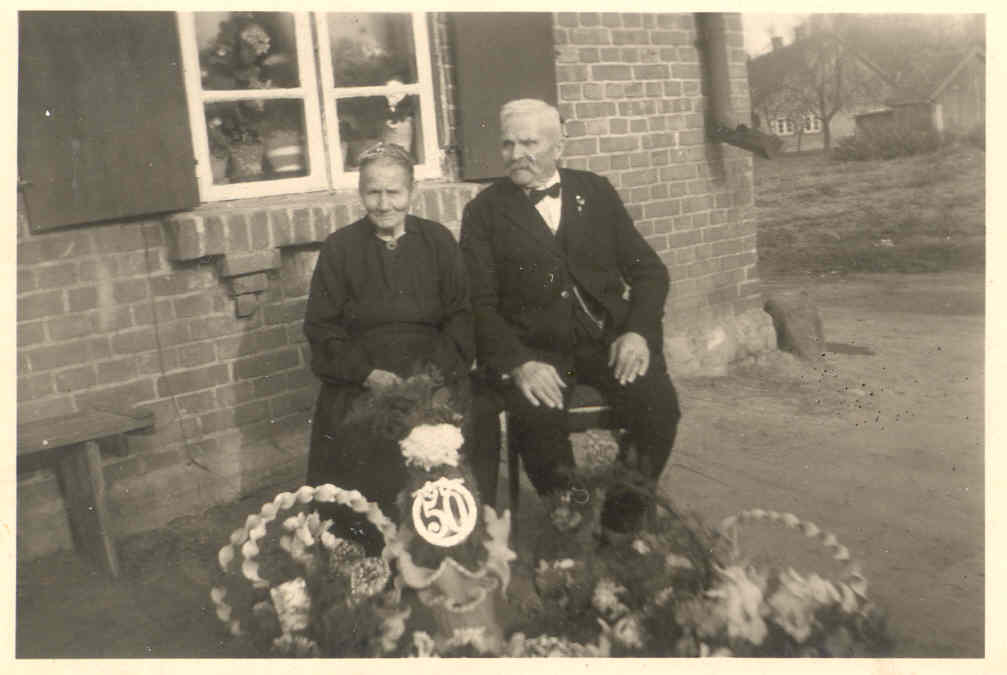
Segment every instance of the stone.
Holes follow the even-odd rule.
[[[773,350],[777,348],[776,330],[774,326],[772,317],[761,308],[752,308],[735,317],[736,335],[738,346],[737,359],[753,356],[769,350]]]
[[[805,289],[798,292],[773,294],[769,296],[763,309],[772,317],[779,349],[792,353],[800,358],[808,360],[818,358],[824,352],[825,338],[822,317]]]

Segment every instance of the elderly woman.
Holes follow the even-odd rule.
[[[443,225],[408,214],[414,187],[413,164],[409,154],[398,145],[380,144],[360,155],[359,192],[367,216],[329,235],[320,251],[310,288],[304,328],[311,350],[311,368],[322,382],[313,423],[307,475],[308,485],[332,483],[346,489],[356,489],[388,511],[394,512],[394,500],[404,481],[398,449],[363,438],[342,424],[354,401],[367,390],[381,390],[433,364],[450,385],[464,386],[474,357],[473,326],[464,264],[454,238]],[[347,509],[329,507],[321,515],[335,518],[334,534],[361,540],[372,553],[381,550],[376,530]]]

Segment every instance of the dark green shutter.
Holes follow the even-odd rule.
[[[455,55],[456,89],[462,176],[469,181],[499,176],[504,173],[499,150],[499,109],[503,103],[516,98],[540,98],[554,105],[557,101],[556,64],[553,36],[553,15],[549,13],[457,13],[451,14],[452,41]]]
[[[199,203],[183,81],[176,19],[172,12],[20,12],[19,29],[18,167],[30,224],[36,230],[68,225],[183,209]]]

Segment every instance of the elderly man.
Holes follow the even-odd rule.
[[[636,450],[638,468],[654,485],[670,455],[680,414],[675,390],[667,373],[662,348],[662,316],[670,279],[665,265],[639,233],[612,185],[604,178],[590,172],[556,168],[564,146],[559,111],[541,100],[525,99],[508,102],[501,110],[501,149],[508,177],[489,186],[465,207],[460,243],[468,270],[475,321],[478,362],[510,414],[509,434],[539,495],[567,491],[574,462],[563,411],[574,382],[592,384],[606,395]],[[602,526],[609,531],[628,532],[638,528],[647,502],[629,490],[610,491],[602,512]],[[484,496],[493,499],[499,447],[482,447],[474,461]]]

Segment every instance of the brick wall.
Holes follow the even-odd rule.
[[[309,280],[321,241],[330,232],[363,215],[356,195],[350,192],[223,203],[168,217],[86,225],[42,234],[30,233],[21,208],[18,215],[18,415],[23,422],[86,408],[144,406],[156,414],[154,432],[131,435],[128,456],[104,458],[110,508],[116,533],[147,529],[236,496],[273,474],[303,463],[306,453],[306,430],[317,385],[309,370],[301,326]],[[672,284],[667,310],[668,334],[759,306],[752,196],[752,161],[747,152],[704,142],[704,101],[692,14],[554,14],[560,107],[569,133],[565,164],[604,173],[620,191],[639,228],[670,267]],[[57,482],[43,463],[18,467],[18,551],[28,557],[71,545]],[[453,63],[444,16],[431,16],[439,132],[448,179],[456,177]],[[478,186],[431,181],[420,186],[416,213],[445,223],[457,233],[461,211]],[[728,18],[734,110],[738,119],[748,119],[747,82],[739,16]],[[713,344],[701,332],[691,339],[678,338],[688,359],[696,360],[694,344]]]
[[[669,266],[672,282],[666,317],[669,330],[750,309],[761,304],[756,269],[756,231],[753,208],[751,154],[725,145],[704,143],[705,104],[695,22],[692,14],[587,13],[556,13],[555,34],[560,110],[567,123],[566,166],[592,170],[607,176],[618,189],[638,227]],[[750,119],[746,64],[740,15],[727,15],[732,104],[737,120]]]
[[[332,231],[364,215],[354,192],[209,206],[172,217],[90,225],[32,235],[20,210],[18,236],[18,416],[24,422],[89,408],[149,408],[156,414],[154,432],[130,435],[128,456],[104,458],[110,509],[116,533],[143,530],[235,496],[273,474],[305,460],[307,448],[304,438],[317,389],[301,328],[308,288],[320,242]],[[71,545],[57,480],[44,463],[20,465],[18,489],[18,550],[30,557]],[[420,188],[415,213],[441,221],[457,233],[462,209],[477,187],[433,182]]]

